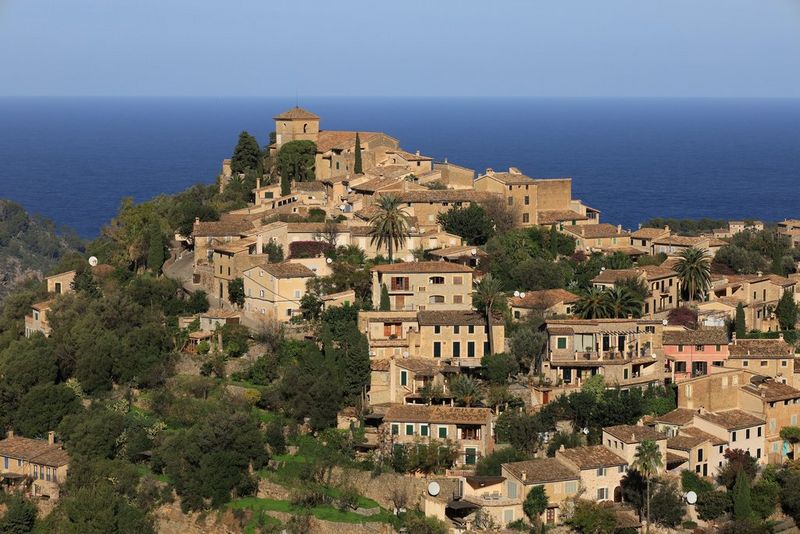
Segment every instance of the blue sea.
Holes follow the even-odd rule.
[[[379,130],[401,139],[402,147],[476,169],[517,167],[531,177],[573,177],[573,196],[602,211],[602,220],[632,228],[650,217],[758,218],[769,221],[800,216],[800,100],[678,99],[474,99],[302,98],[300,105],[322,116],[322,129]],[[159,194],[176,192],[196,183],[213,183],[222,159],[229,156],[241,130],[248,130],[266,145],[274,115],[296,104],[294,99],[269,98],[0,98],[0,197],[18,201],[29,210],[71,227],[84,237],[93,237],[115,213],[123,196],[142,201]]]

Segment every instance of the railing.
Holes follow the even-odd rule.
[[[575,351],[571,353],[567,352],[560,353],[557,351],[551,351],[550,355],[550,359],[554,361],[593,361],[624,360],[645,357],[647,354],[645,350],[640,350],[639,352],[633,351]]]
[[[415,290],[415,286],[412,284],[391,284],[389,288],[389,291],[402,291],[406,292]]]

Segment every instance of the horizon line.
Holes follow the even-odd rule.
[[[518,95],[322,95],[306,95],[302,98],[313,99],[460,99],[505,100],[538,99],[591,100],[743,100],[800,100],[800,95],[794,96],[762,95],[735,95],[719,96],[697,95],[685,96],[669,95]],[[282,99],[297,101],[296,96],[289,95],[138,95],[11,95],[0,94],[1,99],[92,99],[115,98],[136,99],[179,98],[183,99],[204,98],[226,99],[259,98]]]

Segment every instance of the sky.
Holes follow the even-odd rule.
[[[442,96],[693,97],[800,97],[800,0],[403,0],[399,2],[341,0],[0,0],[0,96],[355,96]]]

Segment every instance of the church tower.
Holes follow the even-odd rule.
[[[275,148],[278,149],[284,144],[292,141],[305,140],[309,140],[318,143],[318,138],[320,117],[299,107],[295,107],[274,117],[276,137]]]

